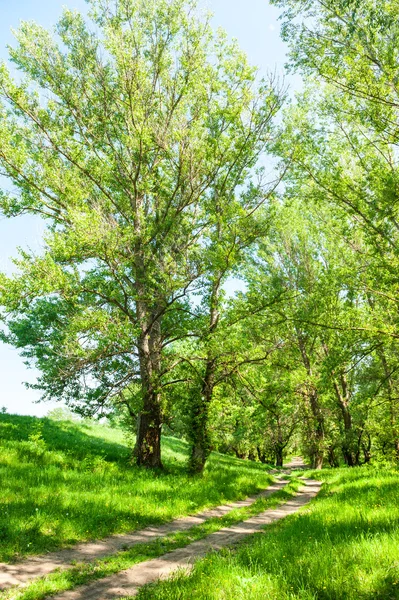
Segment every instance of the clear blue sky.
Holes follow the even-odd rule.
[[[242,48],[246,51],[251,62],[259,66],[262,72],[273,71],[283,74],[286,49],[279,36],[280,27],[278,20],[279,12],[268,4],[268,0],[202,0],[204,5],[214,13],[214,25],[223,27],[230,36],[237,38]],[[36,404],[40,394],[24,387],[23,382],[27,381],[34,382],[36,374],[34,370],[28,370],[14,349],[0,342],[0,406],[6,406],[9,412],[42,416],[52,407],[48,403]],[[0,59],[7,59],[7,44],[13,44],[12,28],[17,28],[20,20],[33,20],[47,27],[52,27],[57,20],[63,6],[85,11],[87,6],[84,0],[0,0]],[[0,270],[9,272],[13,269],[10,257],[15,256],[17,246],[40,249],[41,236],[43,229],[40,220],[27,217],[10,220],[0,217]]]

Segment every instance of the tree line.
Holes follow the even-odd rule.
[[[0,275],[2,339],[18,348],[25,360],[41,371],[36,386],[45,399],[61,400],[81,415],[119,414],[136,435],[135,455],[138,465],[160,468],[162,428],[191,441],[190,470],[201,473],[212,448],[281,466],[285,450],[296,444],[314,467],[363,464],[374,458],[399,461],[398,260],[398,171],[397,167],[398,93],[397,1],[345,0],[273,0],[282,9],[283,35],[290,47],[289,70],[302,75],[303,89],[291,100],[284,83],[274,76],[262,79],[235,42],[223,32],[215,32],[193,0],[89,0],[89,18],[65,9],[53,35],[35,23],[21,23],[10,56],[18,77],[4,64],[0,70],[0,165],[10,184],[0,194],[0,205],[3,216],[39,215],[46,223],[43,251],[20,250],[14,276]],[[241,280],[241,292],[227,293],[236,280]]]

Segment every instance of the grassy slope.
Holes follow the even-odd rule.
[[[139,595],[140,600],[216,600],[289,600],[387,600],[399,598],[399,472],[395,470],[364,468],[329,470],[313,474],[326,482],[318,498],[304,511],[268,528],[268,534],[254,536],[236,549],[213,554],[198,563],[191,577],[180,576],[173,581],[144,588]]]
[[[223,517],[209,519],[204,524],[193,527],[186,531],[170,535],[155,541],[136,545],[128,549],[90,563],[77,563],[66,571],[55,572],[43,578],[37,579],[29,585],[18,592],[11,590],[0,594],[0,600],[46,600],[55,594],[72,589],[81,584],[87,584],[94,581],[119,572],[143,561],[153,559],[173,550],[187,545],[225,527],[230,526],[268,509],[276,507],[281,503],[292,498],[301,483],[298,478],[291,478],[290,483],[281,490],[266,498],[261,497],[249,507],[234,510]]]
[[[81,540],[96,539],[111,533],[131,531],[146,525],[164,522],[178,516],[194,512],[204,507],[243,497],[266,487],[272,480],[264,466],[216,454],[212,455],[203,477],[190,477],[186,474],[187,444],[174,438],[165,438],[163,450],[165,473],[151,472],[133,467],[129,462],[129,451],[120,431],[101,426],[82,423],[62,422],[11,415],[0,415],[0,561],[9,562],[30,554],[35,554],[62,547]]]

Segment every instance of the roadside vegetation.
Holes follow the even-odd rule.
[[[308,477],[317,477],[325,482],[319,495],[307,508],[267,528],[266,534],[256,534],[235,549],[228,549],[212,554],[197,563],[191,576],[178,575],[174,579],[144,588],[137,597],[142,600],[270,600],[391,600],[399,598],[399,506],[398,502],[399,474],[396,469],[363,467],[351,469],[344,468],[305,473]]]
[[[122,431],[91,422],[55,421],[48,419],[2,414],[0,420],[0,561],[9,562],[31,554],[36,554],[63,547],[84,540],[98,539],[110,534],[136,530],[150,524],[160,524],[173,518],[244,497],[266,488],[272,480],[264,465],[213,453],[202,478],[187,475],[188,444],[181,440],[165,437],[164,444],[165,469],[161,471],[149,471],[140,469],[132,463],[131,454]]]
[[[10,590],[0,594],[0,600],[41,600],[50,596],[108,576],[133,566],[135,564],[158,557],[177,548],[183,547],[189,544],[225,527],[231,526],[252,516],[269,509],[274,508],[292,498],[301,485],[300,480],[295,477],[289,477],[290,482],[282,489],[265,498],[258,498],[251,506],[234,510],[223,517],[211,518],[201,525],[195,526],[186,531],[168,535],[161,539],[152,542],[138,544],[128,549],[89,563],[77,563],[63,572],[55,572],[43,578],[37,579],[21,591]]]
[[[211,555],[196,565],[193,574],[141,590],[140,599],[241,600],[389,600],[399,598],[399,160],[399,0],[269,0],[280,12],[290,71],[302,79],[300,93],[290,94],[276,73],[263,77],[227,33],[216,31],[196,0],[87,0],[87,14],[65,8],[52,33],[33,22],[20,22],[7,62],[0,66],[0,218],[40,217],[45,225],[41,251],[19,248],[12,272],[0,273],[0,340],[15,347],[27,365],[38,369],[37,381],[30,385],[46,399],[62,402],[82,420],[39,419],[0,414],[0,561],[9,562],[111,534],[131,531],[256,493],[272,482],[269,465],[282,466],[287,455],[300,454],[326,485],[312,505],[234,549]],[[200,537],[244,511],[186,533],[36,582],[23,592],[25,600],[91,580]],[[95,417],[123,427],[106,427],[90,420]],[[298,481],[268,503],[292,493]]]

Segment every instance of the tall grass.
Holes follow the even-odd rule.
[[[84,540],[97,539],[112,533],[126,532],[151,524],[158,524],[205,507],[244,497],[266,487],[273,480],[263,465],[215,454],[211,457],[203,477],[190,477],[185,470],[188,453],[187,443],[174,438],[165,438],[163,448],[165,471],[146,471],[133,466],[130,460],[130,453],[121,431],[96,424],[67,421],[63,422],[12,415],[0,415],[0,561],[11,562],[30,554],[36,554],[63,547]]]
[[[191,577],[179,576],[173,580],[143,589],[139,595],[140,600],[277,600],[389,600],[399,598],[399,474],[397,470],[363,468],[331,470],[312,474],[326,481],[318,498],[306,509],[267,529],[267,533],[253,536],[238,548],[211,555],[198,563]]]

